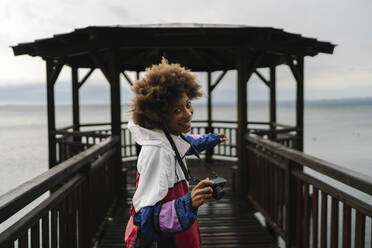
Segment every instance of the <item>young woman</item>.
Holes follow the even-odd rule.
[[[211,199],[213,190],[209,187],[213,182],[208,179],[204,179],[195,186],[191,192],[184,173],[176,157],[176,153],[166,135],[167,132],[173,141],[182,161],[186,164],[185,156],[191,154],[190,143],[200,152],[206,149],[212,148],[219,143],[227,139],[223,134],[211,134],[193,136],[183,134],[189,132],[191,128],[191,121],[194,110],[190,101],[201,96],[201,86],[197,83],[195,78],[189,71],[177,64],[169,64],[164,58],[161,64],[147,68],[145,77],[137,81],[133,87],[135,95],[132,106],[133,120],[127,126],[138,144],[142,146],[137,163],[137,188],[132,201],[131,216],[128,222],[125,234],[125,242],[127,247],[179,247],[196,248],[200,247],[200,239],[197,221],[197,208]]]

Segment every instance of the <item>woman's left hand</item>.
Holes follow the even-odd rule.
[[[219,134],[218,134],[220,138],[220,142],[224,142],[228,140],[228,138],[224,135],[226,134],[221,133]]]

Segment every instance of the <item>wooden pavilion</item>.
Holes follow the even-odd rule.
[[[0,198],[1,223],[44,192],[51,191],[51,196],[21,223],[0,235],[0,243],[13,247],[14,239],[28,248],[28,236],[24,233],[30,228],[31,241],[38,247],[39,223],[43,233],[41,243],[55,245],[58,241],[61,247],[87,247],[107,241],[104,236],[117,221],[111,219],[126,206],[122,199],[130,200],[130,179],[126,180],[122,172],[128,173],[129,164],[133,164],[136,158],[135,145],[121,119],[120,81],[122,76],[131,84],[127,71],[135,71],[139,75],[147,66],[158,63],[163,55],[171,62],[176,62],[198,72],[206,72],[208,76],[208,119],[194,128],[192,132],[207,132],[221,130],[227,134],[230,142],[206,153],[206,161],[216,161],[213,155],[236,158],[232,171],[232,188],[239,197],[234,200],[252,206],[250,213],[258,210],[265,218],[266,224],[275,237],[280,236],[285,242],[287,247],[314,247],[319,242],[323,245],[327,243],[327,196],[332,197],[332,218],[331,243],[338,245],[338,209],[335,204],[344,203],[344,247],[351,243],[351,209],[357,210],[355,244],[364,244],[365,230],[359,224],[372,215],[371,206],[367,206],[357,199],[306,174],[302,168],[308,167],[371,195],[372,185],[368,178],[303,153],[304,103],[304,58],[322,53],[332,54],[336,45],[269,27],[254,27],[238,25],[182,24],[161,24],[157,25],[142,25],[81,28],[72,32],[13,46],[14,55],[40,56],[46,63],[46,78],[48,107],[49,171],[33,180],[31,184],[23,185],[6,198]],[[110,84],[111,123],[80,124],[79,103],[79,89],[87,80],[94,70],[100,70]],[[291,127],[276,122],[276,68],[280,65],[288,65],[296,83],[296,125]],[[212,93],[228,70],[237,70],[237,88],[238,122],[212,120]],[[54,85],[64,65],[71,67],[73,110],[73,124],[65,128],[56,129],[55,118]],[[258,122],[248,121],[247,110],[247,83],[253,74],[257,75],[270,90],[270,122]],[[233,231],[227,227],[224,231],[226,242],[220,247],[258,247],[253,234],[248,242],[245,237],[252,229]],[[239,208],[229,220],[227,216],[221,216],[221,223],[239,219],[246,210]],[[230,208],[227,202],[215,203],[215,208],[223,212]],[[204,239],[204,247],[219,247],[210,239]],[[89,72],[81,78],[78,73],[80,68],[88,68]],[[205,216],[204,222],[210,224],[216,224],[211,216]],[[267,79],[259,70],[266,67],[270,73]],[[212,82],[212,71],[221,73],[216,81]],[[276,247],[276,242],[271,241],[265,245],[261,242],[262,247]],[[318,211],[321,203],[321,224],[318,231]],[[250,128],[251,124],[261,125],[265,128]],[[216,242],[221,242],[216,231]],[[117,239],[115,245],[123,245]],[[247,227],[249,220],[241,226]],[[260,228],[255,223],[255,231]]]

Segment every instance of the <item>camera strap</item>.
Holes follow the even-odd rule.
[[[189,170],[188,170],[183,162],[183,161],[173,140],[167,131],[164,130],[164,132],[174,151],[176,155],[176,158],[180,166],[187,181],[190,181],[190,179],[195,182],[199,182],[200,180],[197,179],[192,176]]]
[[[167,131],[163,130],[174,151],[176,155],[176,158],[178,162],[180,165],[185,177],[189,182],[190,178],[192,181],[197,183],[201,181],[200,180],[195,178],[191,175],[190,170],[188,170],[183,162],[183,161],[173,140]],[[189,143],[194,154],[199,160],[203,162],[204,166],[216,177],[218,176],[216,172],[215,172],[208,166],[206,164],[200,157],[200,155],[196,148],[191,144],[187,140],[181,133],[180,137],[184,140]]]

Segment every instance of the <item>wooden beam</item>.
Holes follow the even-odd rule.
[[[270,123],[276,123],[276,67],[270,67]]]
[[[85,75],[81,82],[78,83],[78,88],[79,88],[83,85],[93,72],[95,69],[96,68],[91,68],[89,72]]]
[[[122,71],[122,74],[130,85],[131,86],[133,86],[133,82],[132,81],[129,77],[125,72],[126,71]]]
[[[62,69],[63,65],[62,59],[58,61],[52,60],[47,60],[46,65],[47,97],[47,105],[48,127],[48,149],[49,169],[56,165],[57,161],[56,152],[56,139],[54,133],[56,129],[55,118],[55,103],[54,86],[57,79]]]
[[[277,122],[276,121],[277,117],[276,116],[277,111],[276,98],[276,68],[277,67],[273,66],[269,68],[270,72],[270,82],[269,86],[270,94],[270,107],[269,114],[270,126],[270,130],[274,130],[276,129],[276,125],[273,124]],[[276,138],[276,134],[271,134],[273,135],[269,135],[270,140],[271,139],[275,139]]]
[[[298,130],[297,133],[299,139],[298,140],[297,147],[296,147],[299,151],[303,151],[304,147],[304,94],[304,58],[302,57],[298,59],[297,70],[298,74],[298,78],[296,92],[297,97],[296,98],[296,126]]]
[[[94,52],[90,52],[90,56],[92,60],[98,68],[100,68],[103,74],[106,78],[109,83],[112,81],[110,78],[111,75],[110,74],[106,64],[105,64],[100,55],[97,54],[99,53]]]
[[[271,82],[269,80],[265,79],[265,78],[259,71],[255,70],[254,72],[266,85],[267,86],[270,88],[271,88],[271,84],[270,86]]]
[[[50,72],[51,73],[47,74],[47,84],[52,84],[54,85],[57,80],[58,77],[64,65],[63,60],[63,59],[54,60],[56,59],[52,60],[48,60],[50,64],[50,69],[49,67]]]
[[[297,83],[300,79],[300,75],[298,73],[298,64],[295,65],[293,61],[294,61],[293,57],[287,56],[287,64],[289,67]]]
[[[226,70],[224,71],[223,71],[213,85],[211,85],[211,93],[217,85],[218,85],[226,74],[227,72],[227,70]]]
[[[298,130],[297,133],[298,138],[295,149],[300,150],[298,151],[303,151],[304,146],[303,148],[304,140],[303,142],[304,133],[303,135],[304,121],[304,57],[298,57],[294,58],[288,56],[287,59],[287,63],[296,81],[296,126]],[[293,62],[296,61],[296,64]]]
[[[72,96],[73,124],[73,131],[79,131],[80,129],[80,116],[79,97],[79,89],[80,85],[78,80],[78,69],[77,67],[73,67],[71,68],[72,72]],[[77,141],[79,140],[75,140],[73,141]]]

